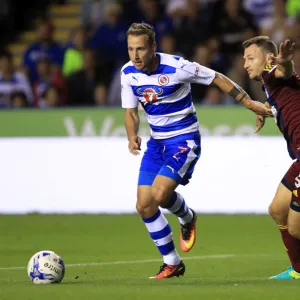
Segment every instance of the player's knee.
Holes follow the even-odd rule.
[[[145,209],[145,207],[140,203],[138,202],[140,201],[137,201],[136,206],[136,211],[140,214],[138,215],[142,215]]]
[[[293,236],[295,238],[300,239],[300,228],[297,228],[293,226],[290,227],[289,225],[288,230],[288,231],[292,237]]]
[[[146,216],[147,213],[149,209],[149,205],[148,205],[145,203],[137,201],[136,205],[136,209],[139,215],[143,217]]]
[[[154,186],[151,190],[152,196],[155,201],[156,202],[158,206],[164,207],[164,206],[169,198],[170,197],[169,193],[164,189],[162,188],[154,188]]]
[[[277,215],[278,215],[278,210],[275,208],[277,207],[275,207],[271,204],[270,203],[268,210],[269,214],[273,217]]]
[[[137,203],[136,204],[136,209],[139,215],[144,218],[149,217],[150,217],[156,213],[158,207],[154,201],[150,201],[148,200],[146,201],[142,199],[138,199]]]
[[[284,214],[282,210],[277,206],[273,204],[270,204],[269,209],[268,207],[268,211],[271,216],[276,219],[279,219],[284,217]]]
[[[268,209],[269,213],[275,222],[275,223],[280,225],[284,224],[288,224],[287,223],[288,214],[277,206],[271,204]]]

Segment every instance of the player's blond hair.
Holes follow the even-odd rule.
[[[133,23],[130,27],[127,32],[127,37],[130,35],[136,36],[145,35],[148,37],[149,44],[152,45],[155,43],[155,33],[153,28],[154,27],[146,23]]]
[[[269,53],[273,53],[275,55],[279,54],[278,53],[278,49],[275,43],[267,36],[257,36],[243,42],[242,46],[245,49],[254,44],[261,48]]]

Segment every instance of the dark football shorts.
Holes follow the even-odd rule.
[[[290,207],[295,211],[300,212],[300,160],[296,160],[290,167],[284,176],[281,182],[286,187],[292,192],[292,197]]]

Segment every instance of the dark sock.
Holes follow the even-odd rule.
[[[279,230],[280,230],[283,242],[287,251],[287,253],[291,262],[291,264],[295,271],[300,273],[300,240],[294,237],[288,232],[288,228],[287,225],[278,225]]]

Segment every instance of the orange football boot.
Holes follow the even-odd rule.
[[[181,225],[180,242],[180,246],[182,250],[182,251],[187,252],[191,250],[194,245],[196,241],[196,226],[195,226],[197,218],[196,214],[191,208],[191,210],[193,214],[193,218],[191,222]]]
[[[164,263],[160,268],[159,272],[155,276],[151,277],[148,278],[151,279],[165,279],[167,278],[183,276],[185,272],[185,266],[183,262],[181,260],[180,264],[176,265],[169,265]]]

